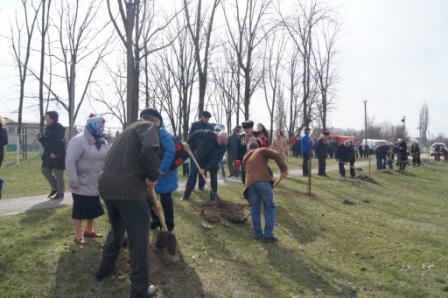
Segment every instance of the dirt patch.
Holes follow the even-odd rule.
[[[248,204],[239,204],[230,202],[222,201],[222,204],[219,206],[211,202],[207,202],[193,203],[193,210],[199,212],[202,218],[207,222],[212,224],[216,224],[224,220],[229,221],[233,223],[243,224],[247,221],[249,212],[248,211]]]
[[[344,199],[342,203],[346,205],[354,205],[357,204],[353,201],[349,199]]]
[[[356,178],[362,181],[367,182],[374,184],[379,184],[376,180],[368,176],[357,176]]]
[[[181,252],[177,250],[176,257],[172,257],[166,253],[159,251],[154,245],[150,245],[149,249],[150,273],[151,281],[155,283],[158,287],[163,288],[167,287],[168,281],[174,281],[187,278],[189,273],[187,269],[187,265],[184,261]],[[122,250],[116,264],[116,273],[113,278],[118,281],[123,281],[128,279],[128,275],[130,271],[130,258],[128,249],[122,249]]]

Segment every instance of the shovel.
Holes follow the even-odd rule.
[[[177,246],[177,240],[174,234],[169,231],[166,224],[163,208],[159,203],[155,192],[153,187],[149,187],[148,190],[153,208],[154,211],[158,217],[162,228],[161,232],[157,236],[156,243],[156,247],[160,250],[166,249],[171,255],[175,255]]]
[[[210,182],[204,174],[202,173],[203,171],[200,166],[192,151],[189,149],[188,148],[188,153],[198,169],[199,169],[200,174],[205,181],[210,191],[210,201],[215,203],[219,206],[222,206],[222,201],[218,194],[212,189]]]

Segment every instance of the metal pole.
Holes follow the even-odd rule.
[[[365,140],[367,146],[368,133],[367,116],[367,102],[368,101],[364,100],[365,119]],[[366,152],[367,154],[369,166],[369,177],[371,174],[371,167],[370,152],[368,151]],[[370,146],[369,149],[370,151]]]

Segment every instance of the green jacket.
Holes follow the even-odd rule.
[[[103,200],[145,200],[146,187],[145,184],[145,177],[152,181],[156,181],[158,177],[158,173],[160,165],[160,157],[161,153],[160,149],[159,132],[158,127],[147,121],[139,120],[123,131],[113,144],[106,158],[103,172],[99,178],[99,190]]]

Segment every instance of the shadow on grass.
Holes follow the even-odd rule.
[[[333,284],[328,281],[325,276],[328,272],[328,268],[322,268],[315,263],[311,265],[306,263],[304,259],[299,257],[294,251],[286,248],[279,244],[266,244],[264,247],[268,254],[268,258],[270,263],[276,270],[289,278],[289,279],[294,280],[303,287],[317,294],[323,294],[332,296],[349,297],[357,297],[356,291],[344,285],[333,282]],[[346,281],[352,279],[352,277],[345,274],[343,277]],[[333,276],[341,275],[336,272],[332,272]]]
[[[94,275],[101,258],[102,245],[101,240],[95,240],[90,242],[87,246],[83,248],[73,245],[66,246],[60,255],[54,275],[55,280],[53,286],[50,290],[48,297],[128,297],[130,292],[130,287],[129,274],[130,268],[128,251],[123,249],[117,262],[115,273],[111,276],[99,282],[94,281]],[[165,265],[153,249],[149,252],[150,258],[150,282],[156,285],[160,293],[164,297],[213,297],[204,292],[202,283],[194,268],[191,267],[183,261],[175,264]]]
[[[276,208],[278,226],[287,230],[287,233],[295,239],[302,244],[306,244],[315,241],[315,240],[319,234],[316,228],[316,222],[310,218],[304,214],[301,214],[296,217],[292,217],[286,209],[281,206],[277,205]],[[312,224],[308,220],[314,221]]]

